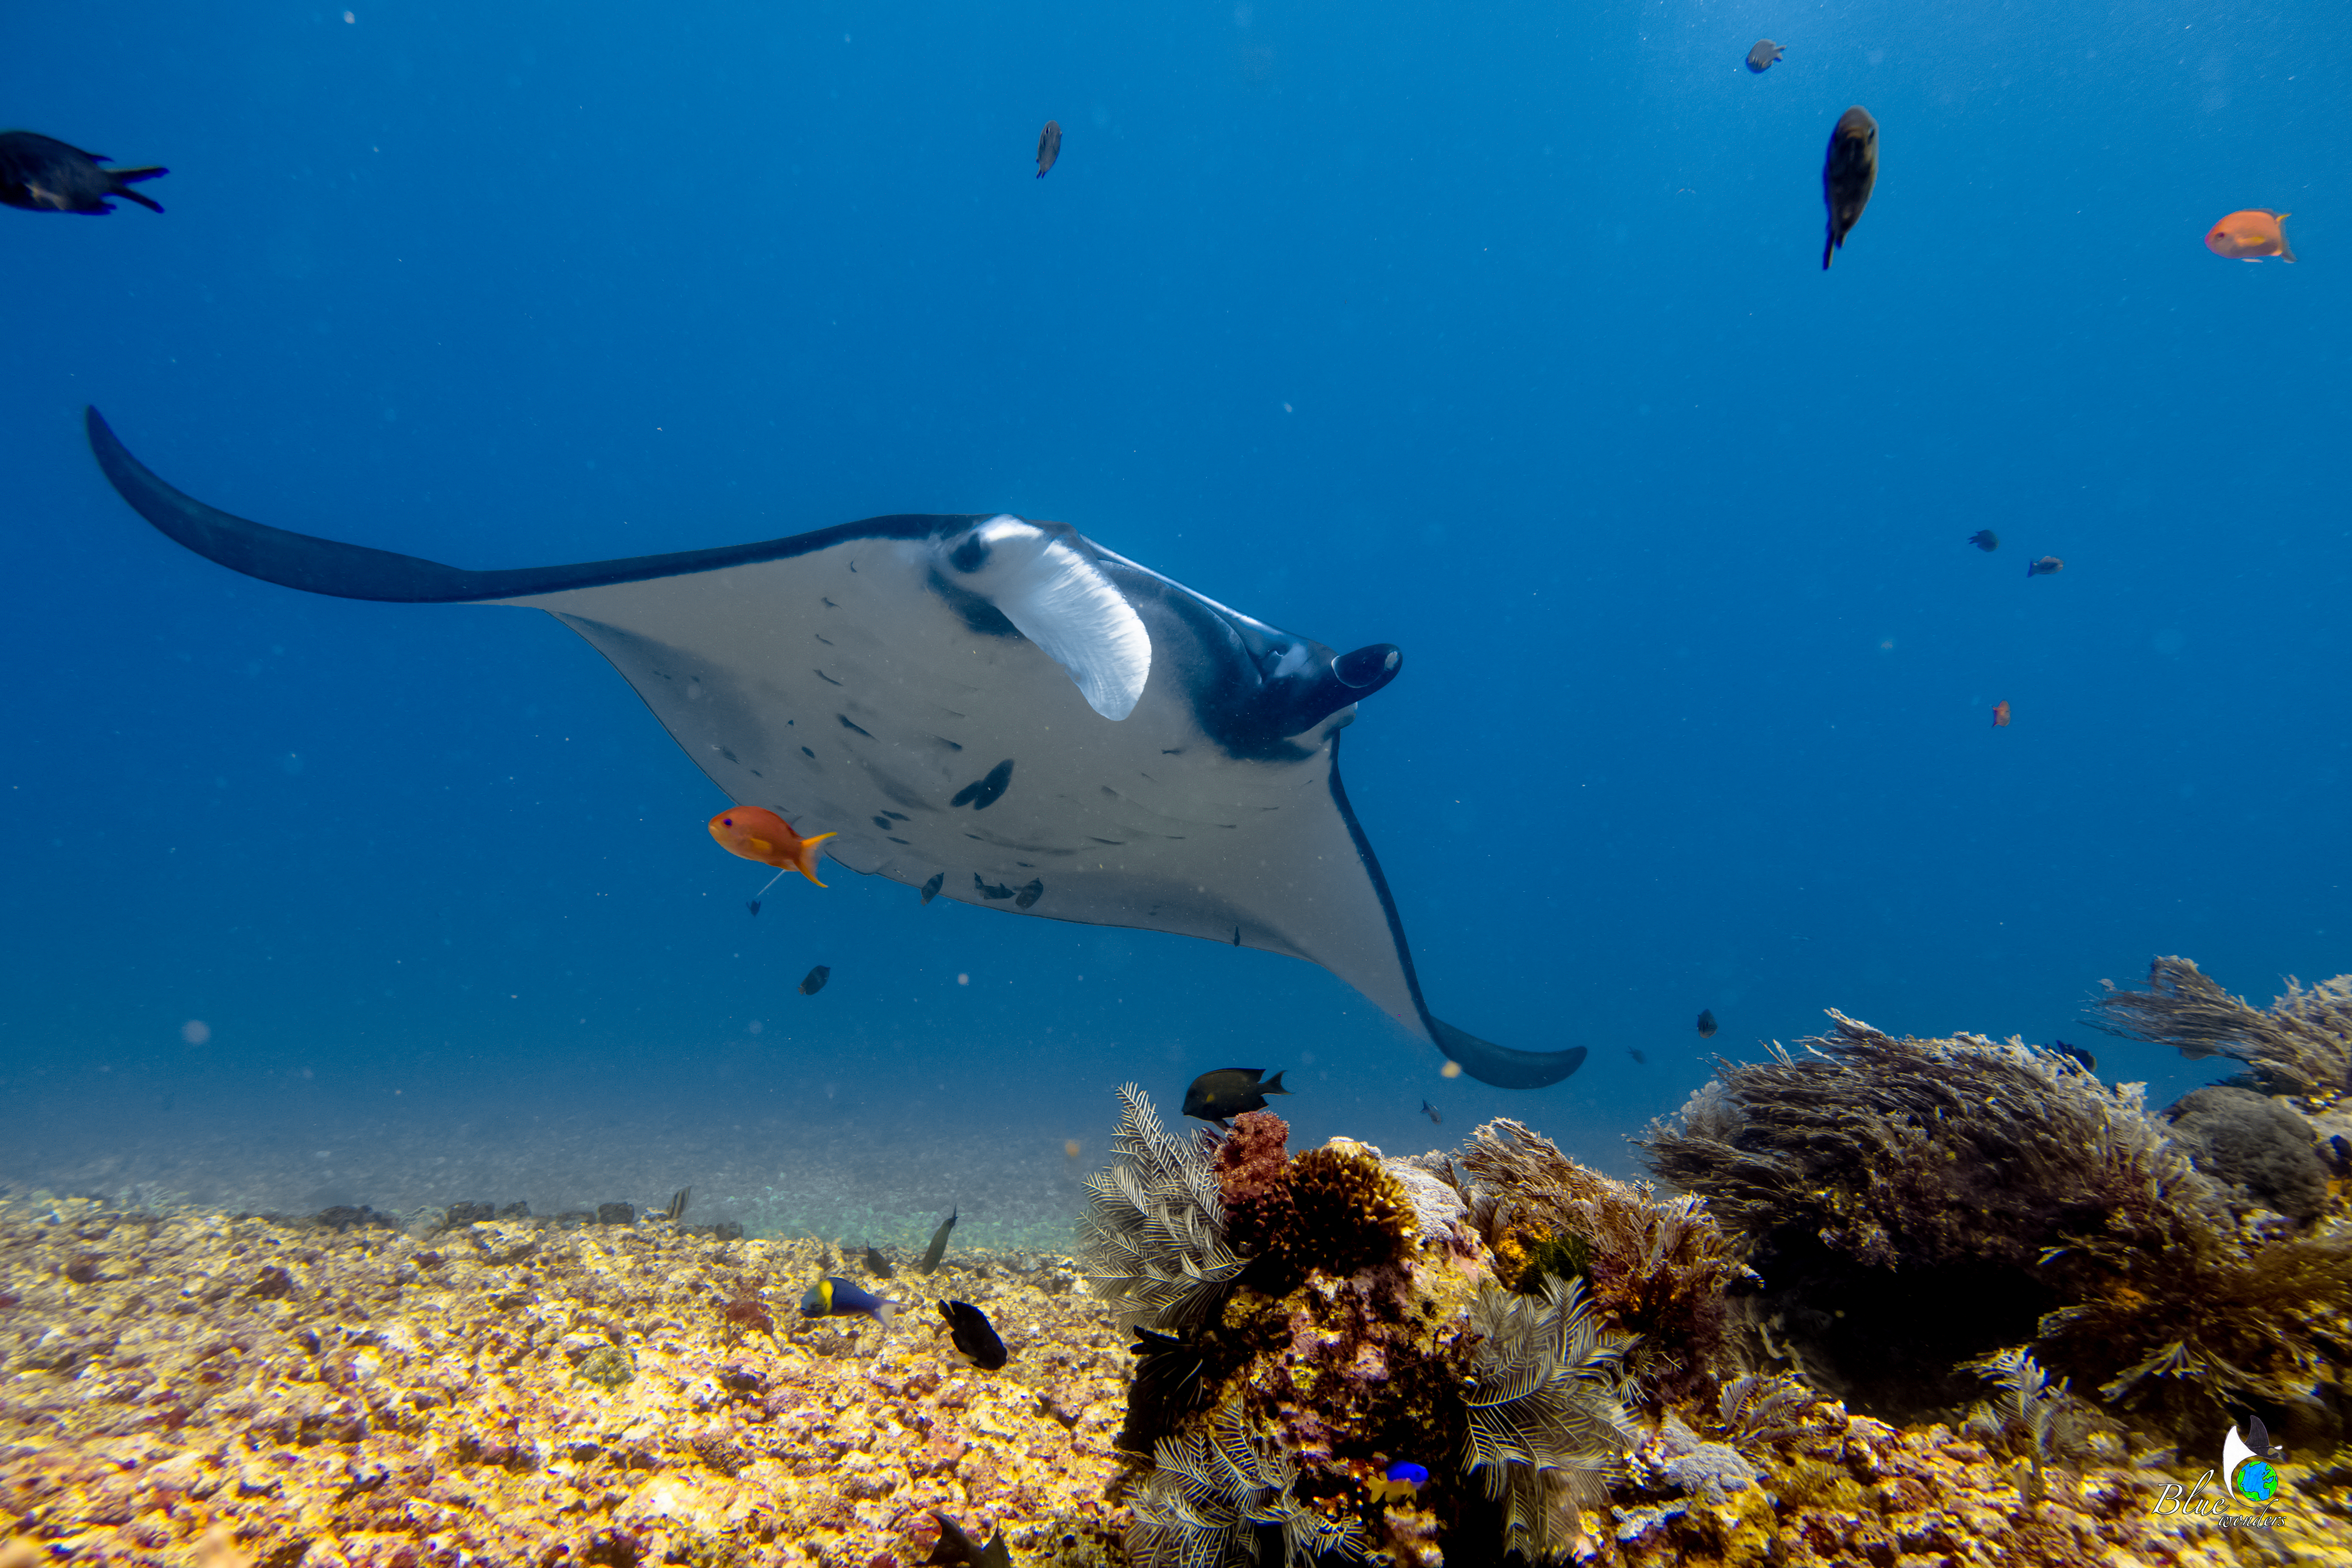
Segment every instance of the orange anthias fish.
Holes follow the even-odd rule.
[[[829,832],[803,839],[791,826],[773,812],[756,806],[738,806],[715,816],[707,825],[713,838],[730,854],[784,870],[796,870],[821,888],[826,886],[816,877],[817,844],[836,835]]]
[[[2205,236],[2205,244],[2216,256],[2253,262],[2273,256],[2293,264],[2296,259],[2284,235],[2283,223],[2290,215],[2258,208],[2234,212],[2221,219]]]
[[[2008,727],[2011,721],[2011,705],[2006,700],[1997,702],[1993,711],[1993,727]]]

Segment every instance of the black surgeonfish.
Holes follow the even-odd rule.
[[[129,187],[131,183],[162,176],[170,171],[162,165],[110,170],[100,166],[108,155],[88,153],[42,134],[24,131],[0,132],[0,203],[26,210],[103,216],[113,211],[109,199],[119,196],[138,203],[160,214],[164,209],[152,198]]]
[[[2000,542],[1998,533],[1987,528],[1969,536],[1968,542],[1986,552],[1991,552],[1999,548]]]
[[[1822,173],[1823,195],[1827,210],[1827,231],[1822,266],[1829,270],[1833,252],[1841,248],[1871,199],[1878,167],[1878,125],[1864,108],[1853,106],[1840,117],[1830,139]]]
[[[920,1265],[920,1272],[927,1277],[936,1270],[947,1247],[950,1235],[957,1221],[960,1209],[951,1209],[951,1214],[936,1230],[927,1248]]]
[[[1277,1071],[1269,1079],[1263,1078],[1264,1068],[1234,1068],[1215,1069],[1202,1074],[1188,1088],[1181,1114],[1224,1126],[1226,1118],[1265,1108],[1265,1094],[1290,1093],[1282,1084],[1284,1071]]]
[[[1424,1099],[1421,1108],[1423,1114],[1427,1115],[1433,1124],[1442,1124],[1442,1116],[1438,1110]]]
[[[800,1307],[804,1319],[835,1315],[862,1314],[871,1317],[887,1331],[892,1326],[897,1301],[875,1296],[848,1280],[829,1275],[820,1280],[804,1294]]]
[[[1757,41],[1746,57],[1746,67],[1753,73],[1760,74],[1783,57],[1786,47],[1767,38]]]
[[[2085,1048],[2072,1045],[2061,1039],[2053,1041],[2052,1048],[2059,1054],[2074,1061],[2085,1071],[2095,1073],[2096,1062],[2095,1055]]]
[[[982,1310],[961,1300],[942,1300],[937,1304],[957,1350],[984,1370],[998,1371],[1007,1363],[1010,1352]]]
[[[1717,1031],[1717,1023],[1710,1009],[1703,1009],[1696,1019],[1696,1029],[1702,1038],[1711,1038]]]
[[[2030,563],[2026,574],[2029,577],[2044,574],[2053,574],[2063,570],[2064,564],[2062,559],[2053,556],[2045,556]]]
[[[1057,121],[1049,120],[1042,130],[1036,152],[1037,178],[1043,179],[1057,160],[1062,140],[1062,132]]]
[[[830,968],[824,964],[813,967],[796,989],[803,995],[814,995],[822,990],[829,981]]]
[[[945,872],[940,872],[933,875],[920,889],[920,902],[926,906],[936,898],[944,885]]]
[[[866,1250],[865,1262],[870,1273],[879,1278],[889,1279],[894,1277],[894,1271],[887,1260],[877,1248],[869,1246]]]

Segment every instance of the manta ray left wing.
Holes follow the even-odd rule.
[[[883,517],[755,544],[562,566],[478,572],[264,527],[181,495],[132,458],[93,408],[87,429],[100,468],[128,502],[163,532],[212,561],[265,581],[322,595],[387,602],[520,605],[550,612],[605,655],[691,758],[732,799],[837,835],[824,848],[839,864],[987,908],[1100,925],[1165,931],[1297,956],[1328,968],[1486,1083],[1518,1089],[1552,1084],[1580,1067],[1586,1049],[1528,1053],[1476,1039],[1429,1014],[1380,864],[1348,804],[1337,767],[1339,731],[1402,666],[1391,645],[1345,654],[1238,615],[1055,523],[977,514]]]

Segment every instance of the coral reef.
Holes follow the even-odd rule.
[[[1178,1333],[1213,1314],[1217,1302],[1247,1261],[1232,1251],[1225,1239],[1223,1201],[1216,1176],[1202,1146],[1213,1134],[1188,1142],[1170,1135],[1140,1088],[1129,1083],[1118,1090],[1125,1113],[1113,1141],[1113,1165],[1087,1182],[1091,1204],[1081,1226],[1078,1250],[1096,1292],[1117,1305],[1121,1324]]]
[[[2240,1190],[2251,1199],[2301,1222],[2319,1215],[2327,1197],[2328,1168],[2316,1151],[2311,1122],[2283,1101],[2246,1089],[2212,1084],[2188,1093],[2164,1112],[2172,1141],[2182,1148],[2200,1172]]]
[[[1193,1568],[1241,1560],[1262,1561],[1261,1531],[1279,1536],[1278,1564],[1306,1562],[1325,1551],[1356,1556],[1361,1543],[1354,1521],[1328,1520],[1291,1495],[1298,1469],[1277,1446],[1254,1440],[1237,1406],[1220,1409],[1203,1428],[1161,1439],[1155,1447],[1153,1473],[1134,1505],[1135,1522],[1126,1543],[1135,1568]]]
[[[1743,1236],[1767,1286],[1755,1310],[1766,1351],[1792,1357],[1811,1382],[1898,1418],[1935,1415],[1969,1397],[1968,1363],[2016,1347],[2179,1441],[2217,1437],[2231,1402],[2252,1401],[2267,1411],[2328,1408],[2330,1365],[2352,1350],[2352,1231],[2338,1218],[2294,1235],[2276,1216],[2243,1212],[2145,1110],[2137,1086],[2107,1087],[2055,1053],[1977,1037],[1897,1039],[1832,1011],[1833,1033],[1759,1064],[1724,1064],[1674,1125],[1654,1125],[1642,1143],[1661,1177],[1702,1194]]]
[[[2289,976],[2287,994],[2262,1010],[2227,993],[2187,958],[2161,955],[2151,962],[2147,990],[2118,990],[2106,982],[2107,993],[2095,1005],[2095,1026],[2118,1037],[2172,1046],[2192,1059],[2220,1055],[2245,1063],[2258,1088],[2266,1092],[2323,1097],[2352,1089],[2352,975],[2339,975],[2308,990]]]
[[[1538,1562],[1558,1556],[1580,1534],[1580,1507],[1606,1497],[1606,1481],[1636,1442],[1620,1398],[1621,1365],[1628,1338],[1600,1327],[1583,1296],[1581,1281],[1547,1277],[1532,1296],[1486,1283],[1470,1306],[1470,1328],[1476,1336],[1464,1394],[1470,1441],[1464,1467],[1480,1479],[1488,1497],[1502,1503],[1505,1544]]]
[[[1343,1140],[1290,1159],[1286,1152],[1287,1125],[1271,1111],[1252,1111],[1235,1118],[1231,1132],[1217,1142],[1213,1163],[1223,1201],[1226,1240],[1235,1252],[1252,1260],[1241,1277],[1254,1290],[1281,1296],[1302,1283],[1311,1268],[1343,1276],[1395,1261],[1423,1233],[1422,1213],[1404,1184],[1363,1146]]]
[[[2050,1384],[2046,1372],[2022,1349],[2011,1349],[1966,1365],[1995,1384],[2000,1392],[1995,1399],[1972,1405],[1962,1429],[1969,1435],[2018,1453],[2028,1462],[2030,1481],[2021,1490],[2029,1502],[2039,1503],[2046,1495],[2044,1463],[2053,1454],[2071,1455],[2082,1452],[2090,1429],[2089,1412],[2069,1394],[2066,1380]]]
[[[1096,1179],[1085,1262],[961,1248],[934,1279],[898,1280],[914,1321],[952,1299],[983,1309],[1012,1354],[1001,1372],[978,1372],[940,1333],[777,1314],[771,1305],[836,1265],[821,1243],[730,1240],[687,1227],[435,1215],[404,1230],[110,1213],[96,1202],[0,1200],[0,1568],[45,1562],[286,1568],[772,1564],[870,1568],[971,1560],[1032,1568],[1315,1568],[1560,1563],[2034,1568],[2352,1563],[2352,1471],[2326,1426],[2348,1362],[2346,1191],[2300,1226],[2197,1173],[2135,1100],[2017,1045],[1898,1040],[1857,1026],[1773,1064],[1832,1096],[1862,1092],[1881,1122],[1796,1141],[1756,1130],[1780,1101],[1727,1078],[1695,1099],[1673,1137],[1725,1148],[1749,1184],[1726,1186],[1761,1232],[1717,1230],[1709,1205],[1585,1172],[1526,1127],[1496,1122],[1454,1154],[1395,1159],[1343,1138],[1292,1160],[1279,1119],[1179,1142],[1130,1089],[1113,1170]],[[1965,1268],[2026,1280],[2048,1305],[1958,1374],[1983,1402],[1967,1433],[1934,1419],[1901,1431],[1747,1358],[1777,1330],[1822,1367],[1846,1333],[1899,1338]],[[2005,1215],[2055,1214],[2047,1237],[1990,1240],[1973,1255],[1923,1210],[1935,1167],[1990,1149],[1989,1124],[2029,1143],[2053,1135],[2011,1100],[2057,1084],[2065,1134],[2115,1121],[2066,1171],[2137,1172],[2138,1194],[2084,1215],[2023,1196]],[[2258,1530],[2222,1515],[2211,1487],[2220,1430],[2133,1462],[2119,1414],[2162,1415],[2229,1399],[2284,1402],[2280,1486]],[[1786,1252],[1766,1192],[1782,1163],[1846,1147],[1890,1163],[1862,1176],[1828,1158],[1804,1215],[1837,1237]],[[1794,1256],[1899,1279],[1911,1296],[1789,1294],[1778,1268]],[[1947,1245],[1945,1263],[1861,1264],[1870,1237]],[[1743,1297],[1738,1246],[1759,1247],[1769,1294]],[[1960,1101],[1933,1098],[1919,1057],[1960,1084]],[[2038,1150],[2005,1150],[2021,1180],[2054,1167]],[[2116,1402],[2095,1410],[2042,1366]],[[1891,1075],[1859,1092],[1839,1074]]]
[[[1727,1325],[1727,1293],[1753,1279],[1699,1196],[1660,1198],[1649,1184],[1619,1182],[1571,1162],[1552,1143],[1517,1121],[1501,1119],[1478,1129],[1458,1162],[1469,1177],[1469,1216],[1494,1252],[1506,1283],[1533,1290],[1549,1275],[1581,1276],[1604,1323],[1635,1338],[1630,1363],[1638,1389],[1653,1405],[1706,1394],[1714,1365],[1722,1358]]]

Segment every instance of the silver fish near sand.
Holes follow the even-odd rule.
[[[1171,932],[1306,959],[1327,968],[1479,1080],[1505,1088],[1541,1088],[1575,1072],[1587,1050],[1524,1051],[1485,1041],[1434,1016],[1423,999],[1397,906],[1337,770],[1340,733],[1402,668],[1401,651],[1381,642],[1341,653],[1220,605],[1058,524],[1001,514],[889,515],[757,543],[576,564],[475,571],[287,531],[236,518],[180,493],[139,463],[93,409],[87,428],[99,465],[129,503],[168,537],[234,571],[306,592],[386,603],[504,605],[544,610],[594,647],[630,683],[689,758],[732,800],[833,832],[823,851],[841,867],[1012,915]]]

